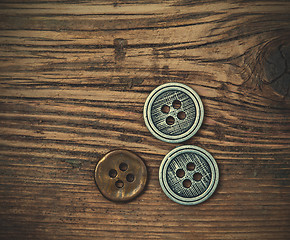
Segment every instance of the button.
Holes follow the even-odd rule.
[[[144,188],[146,184],[147,176],[147,170],[145,165],[141,158],[135,154],[129,151],[125,150],[115,150],[106,154],[98,163],[95,169],[95,181],[101,193],[108,199],[114,201],[128,201],[134,198],[140,194]]]
[[[163,141],[171,143],[177,143],[182,142],[192,137],[198,130],[201,126],[204,115],[204,110],[203,105],[199,96],[192,88],[180,83],[167,83],[158,87],[152,91],[146,100],[143,113],[145,123],[149,131],[157,138]]]
[[[217,164],[215,160],[210,153],[200,147],[189,145],[184,145],[174,149],[167,154],[161,163],[159,171],[159,178],[160,184],[165,194],[173,201],[185,205],[196,205],[208,199],[212,195],[216,188],[219,180],[219,172]]]

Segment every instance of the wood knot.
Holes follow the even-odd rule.
[[[246,81],[250,80],[257,86],[262,89],[263,88],[267,89],[285,99],[290,99],[290,35],[281,37],[278,37],[268,42],[257,49],[253,52],[249,53],[249,57],[246,62],[249,67],[250,67],[251,71],[250,77]]]
[[[269,46],[265,55],[264,60],[265,82],[265,84],[269,84],[273,89],[275,91],[279,94],[285,97],[289,98],[290,76],[290,42],[282,41],[284,42],[278,42]]]
[[[115,60],[116,62],[124,60],[126,55],[126,48],[128,45],[128,41],[125,39],[121,38],[118,38],[114,39],[115,56]]]

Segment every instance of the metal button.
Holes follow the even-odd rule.
[[[146,100],[143,114],[145,123],[150,132],[157,138],[165,142],[176,143],[182,142],[192,137],[199,129],[202,123],[204,115],[204,109],[200,98],[194,90],[184,84],[178,83],[167,83],[158,87],[152,91]]]
[[[130,200],[134,198],[141,193],[144,188],[146,184],[147,176],[147,170],[145,165],[141,158],[129,151],[125,150],[115,150],[105,155],[98,163],[95,169],[95,181],[101,193],[108,199],[114,201],[126,201]]]
[[[184,145],[186,146],[181,146],[174,149],[167,154],[160,165],[159,174],[159,178],[160,184],[165,194],[172,200],[180,204],[187,205],[195,205],[204,201],[210,197],[216,189],[219,179],[219,172],[217,164],[214,158],[205,150],[199,147],[190,145]]]

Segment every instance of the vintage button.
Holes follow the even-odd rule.
[[[159,178],[160,184],[165,194],[172,200],[180,204],[187,205],[195,205],[204,201],[210,197],[216,189],[219,179],[219,172],[217,164],[214,158],[205,150],[199,147],[190,145],[184,145],[174,149],[167,154],[161,163],[159,171]]]
[[[163,141],[171,143],[177,143],[182,142],[192,137],[198,130],[201,126],[204,115],[204,110],[203,105],[199,96],[192,88],[180,83],[167,83],[158,87],[152,91],[146,100],[143,113],[145,123],[150,132],[157,138]]]
[[[95,169],[95,181],[101,193],[108,199],[114,201],[126,201],[130,200],[134,198],[141,193],[145,186],[147,178],[147,170],[145,165],[141,158],[135,154],[129,151],[125,150],[114,150],[105,155],[98,163]]]

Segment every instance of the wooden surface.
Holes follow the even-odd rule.
[[[0,95],[0,215],[0,239],[221,239],[289,239],[290,229],[289,182],[290,138],[289,63],[290,1],[201,1],[179,0],[171,1],[137,0],[96,1],[14,0],[2,0],[0,4],[0,72],[1,76]],[[208,201],[196,206],[181,206],[169,200],[161,190],[158,180],[158,171],[161,160],[173,148],[181,144],[164,143],[154,138],[145,127],[142,112],[144,102],[149,93],[156,87],[166,82],[178,82],[186,84],[198,92],[205,106],[205,119],[201,130],[191,139],[186,142],[206,149],[215,157],[220,169],[220,183],[215,193]],[[105,199],[95,186],[93,174],[94,168],[99,159],[110,150],[121,148],[131,150],[143,158],[148,168],[149,178],[147,186],[143,194],[133,201],[125,204],[114,203]]]

